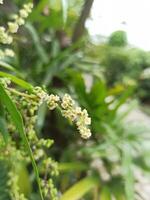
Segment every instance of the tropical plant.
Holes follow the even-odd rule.
[[[27,199],[36,200],[41,199],[45,200],[49,199],[74,200],[84,199],[89,200],[109,199],[124,200],[139,199],[141,194],[135,187],[139,181],[135,175],[139,172],[149,176],[149,130],[141,125],[135,126],[128,119],[129,112],[137,105],[134,96],[144,94],[137,91],[139,83],[145,83],[147,79],[144,72],[149,66],[149,53],[135,48],[130,48],[127,44],[126,34],[120,30],[112,34],[105,43],[96,45],[92,43],[85,27],[86,20],[89,15],[93,0],[63,1],[45,0],[41,1],[35,0],[33,10],[31,2],[26,4],[22,8],[22,2],[17,0],[11,1],[6,0],[0,8],[2,12],[0,14],[2,21],[5,25],[0,27],[0,78],[0,170],[0,200],[7,200],[12,199],[16,200]],[[18,10],[19,15],[6,15],[6,11],[16,12]],[[91,122],[91,132],[88,126]],[[76,127],[81,137],[76,133]],[[82,110],[79,106],[86,108]]]

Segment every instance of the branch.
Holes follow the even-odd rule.
[[[81,12],[81,14],[75,26],[75,27],[72,38],[72,42],[74,43],[78,41],[82,36],[84,34],[85,26],[86,19],[87,19],[90,13],[90,11],[92,7],[94,0],[85,0],[85,2],[83,8]]]

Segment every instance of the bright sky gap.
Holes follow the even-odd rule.
[[[127,32],[128,40],[131,45],[141,48],[145,50],[150,50],[150,0],[95,0],[92,10],[91,18],[87,23],[87,25],[89,29],[89,31],[92,36],[97,35],[109,36],[113,31],[119,30],[123,30]]]

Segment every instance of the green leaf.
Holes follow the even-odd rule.
[[[75,70],[70,70],[68,73],[71,83],[72,83],[78,98],[81,105],[85,107],[87,107],[87,102],[88,98],[87,100],[86,88],[84,80],[85,79],[81,76],[83,75],[79,73]]]
[[[10,115],[13,122],[17,129],[20,134],[21,137],[23,141],[27,151],[30,157],[35,174],[37,182],[39,187],[39,191],[41,196],[41,199],[44,200],[41,189],[40,184],[39,174],[38,171],[35,160],[34,159],[31,148],[30,147],[25,131],[22,117],[16,106],[11,99],[5,90],[1,83],[0,84],[0,99],[3,105],[5,105]]]
[[[27,169],[24,163],[22,162],[21,162],[17,164],[15,170],[14,174],[15,172],[18,176],[18,180],[17,185],[18,183],[20,193],[22,193],[26,196],[29,196],[31,193],[32,189],[32,185],[30,181],[30,177]],[[23,183],[22,181],[23,179]]]
[[[118,108],[126,102],[128,98],[132,95],[135,88],[133,87],[128,87],[128,89],[123,92],[123,93],[118,100],[118,101],[114,109],[114,111],[117,111]]]
[[[100,103],[103,103],[105,98],[107,94],[106,95],[107,90],[105,89],[107,89],[105,83],[102,81],[97,81],[92,87],[90,92],[89,95],[91,103],[91,104],[98,105],[99,107]]]
[[[45,50],[41,44],[40,41],[40,39],[36,30],[32,24],[28,23],[27,22],[26,27],[28,30],[32,38],[36,49],[39,56],[39,57],[43,63],[47,63],[49,60],[48,56]]]
[[[82,197],[90,190],[94,187],[98,185],[99,183],[98,179],[95,177],[87,177],[78,182],[65,192],[60,199],[61,200],[78,200],[82,198],[80,197]]]
[[[41,131],[42,127],[43,127],[46,116],[47,109],[47,105],[45,102],[39,107],[37,117],[36,128],[38,135]]]
[[[7,63],[3,62],[5,61],[0,61],[0,66],[4,68],[15,72],[16,70],[16,69]]]
[[[68,0],[61,0],[62,5],[63,19],[64,25],[66,23],[67,19],[68,5]]]
[[[123,151],[123,157],[122,162],[123,168],[123,172],[125,183],[125,188],[126,196],[127,200],[133,200],[134,198],[134,179],[133,175],[132,164],[131,151],[129,145],[125,145],[127,146],[124,146]]]
[[[14,76],[10,74],[4,72],[0,72],[0,76],[3,77],[9,78],[11,81],[25,89],[30,90],[34,87],[33,86],[25,81]]]
[[[102,189],[100,196],[100,200],[111,200],[111,194],[109,188],[106,186],[105,185]]]
[[[8,133],[7,126],[5,118],[5,111],[3,106],[0,101],[0,131],[2,135],[5,142],[6,144],[8,142],[9,134]]]
[[[8,185],[9,177],[10,167],[9,162],[5,161],[7,160],[1,159],[0,160],[0,200],[11,200],[10,192],[9,191],[10,189]]]
[[[29,19],[30,17],[30,21],[33,21],[31,22],[35,21],[40,18],[40,15],[45,6],[49,4],[49,0],[41,0],[43,1],[39,1],[38,5],[35,7],[34,8],[32,12],[32,14],[31,12]]]
[[[61,172],[76,171],[82,171],[87,170],[88,166],[85,164],[80,162],[76,162],[74,163],[60,163],[58,166],[59,171]]]
[[[0,61],[0,67],[5,68],[3,69],[9,70],[13,72],[15,72],[16,75],[20,77],[22,77],[22,74],[14,68],[14,67],[7,63],[3,61]]]
[[[0,132],[2,135],[5,142],[6,144],[8,141],[8,139],[9,135],[7,130],[6,123],[5,119],[0,116]]]

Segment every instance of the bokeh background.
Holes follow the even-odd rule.
[[[54,140],[54,144],[47,154],[57,161],[60,173],[55,180],[56,185],[60,194],[64,194],[62,200],[109,200],[113,199],[120,200],[150,200],[150,194],[150,80],[150,30],[149,26],[150,12],[150,4],[148,0],[129,1],[119,0],[34,0],[34,8],[27,21],[25,26],[20,28],[19,33],[15,35],[15,41],[13,47],[16,54],[15,58],[4,60],[20,72],[19,76],[35,86],[40,86],[47,89],[48,92],[57,94],[61,96],[65,93],[69,93],[81,107],[86,108],[91,118],[92,122],[91,126],[92,134],[90,140],[82,140],[76,132],[76,129],[68,121],[61,117],[59,111],[48,112],[43,105],[40,109],[36,126],[39,137],[50,138]],[[5,4],[0,7],[0,20],[3,25],[26,1],[12,0],[4,0]],[[20,177],[26,177],[24,181],[19,183],[24,193],[30,199],[39,199],[36,195],[36,186],[29,184],[31,178],[29,173],[25,170],[20,172]]]

